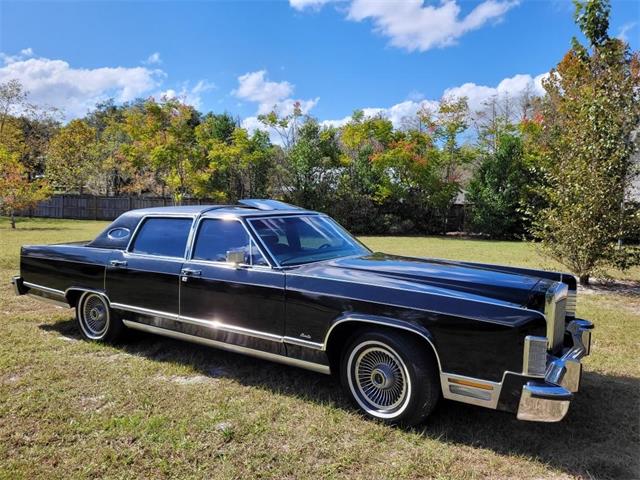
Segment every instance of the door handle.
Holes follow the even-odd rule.
[[[110,263],[111,266],[116,267],[123,267],[127,266],[127,261],[117,260],[111,260]]]
[[[189,276],[200,276],[202,272],[200,271],[202,270],[198,270],[187,268],[185,268],[181,270],[182,275]]]

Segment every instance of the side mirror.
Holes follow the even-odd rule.
[[[244,250],[230,250],[226,252],[226,262],[235,265],[236,267],[240,265],[245,263],[245,254]]]

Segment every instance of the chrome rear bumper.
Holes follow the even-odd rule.
[[[23,280],[22,277],[18,276],[13,276],[12,279],[11,283],[12,283],[15,295],[23,295],[25,294],[27,290],[23,284]]]
[[[572,336],[573,346],[563,353],[562,357],[553,357],[548,365],[543,382],[532,381],[523,386],[517,413],[517,419],[522,420],[548,422],[556,422],[562,420],[568,411],[569,405],[574,393],[579,390],[582,370],[581,359],[590,353],[592,323],[586,320],[576,319],[568,325],[567,330]]]

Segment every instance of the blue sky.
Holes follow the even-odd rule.
[[[97,100],[111,96],[123,101],[138,96],[178,95],[194,103],[203,111],[227,111],[246,120],[249,127],[256,114],[276,106],[284,113],[295,100],[300,100],[307,111],[322,120],[342,120],[358,107],[395,117],[413,111],[419,104],[439,99],[445,92],[468,95],[473,106],[494,93],[516,94],[527,86],[538,91],[540,77],[559,61],[578,32],[573,22],[573,8],[569,0],[529,1],[496,0],[428,2],[409,0],[394,3],[382,0],[293,0],[289,1],[165,2],[60,2],[0,1],[0,81],[18,77],[32,93],[32,101],[65,108],[67,118],[80,115]],[[613,1],[610,34],[624,36],[635,50],[640,46],[640,1]]]

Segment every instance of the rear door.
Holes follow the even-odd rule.
[[[179,292],[180,274],[193,220],[193,217],[172,217],[150,216],[142,220],[127,251],[119,253],[112,258],[106,272],[106,288],[112,307],[122,310],[159,317],[176,318],[179,312]]]
[[[180,286],[180,320],[191,327],[200,336],[274,353],[285,354],[282,339],[284,332],[284,294],[285,278],[283,272],[270,267],[242,222],[236,218],[202,218],[197,228],[190,258],[184,265]],[[243,261],[237,265],[226,261],[228,252],[242,252]]]

